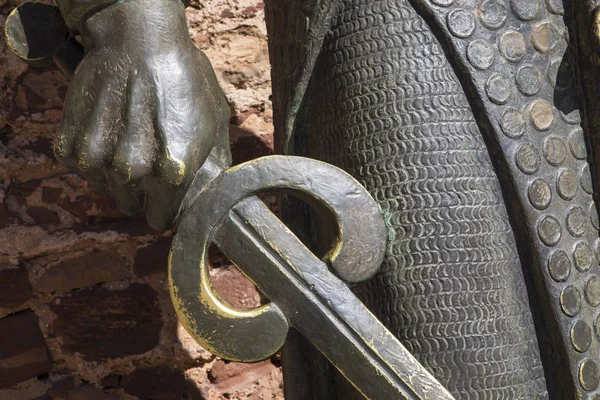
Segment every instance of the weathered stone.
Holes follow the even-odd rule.
[[[255,307],[260,305],[260,295],[253,283],[249,280],[233,265],[228,267],[220,268],[211,272],[211,278],[214,288],[224,300],[235,307]]]
[[[20,382],[49,372],[52,367],[52,362],[43,336],[40,330],[37,317],[31,310],[4,318],[0,320],[0,389],[12,386]]]
[[[248,387],[261,378],[268,375],[271,371],[278,369],[268,360],[253,364],[249,364],[230,362],[219,360],[213,366],[209,372],[209,378],[218,390],[225,390],[229,393]]]
[[[168,256],[170,249],[172,238],[161,237],[155,242],[146,247],[139,249],[135,255],[134,272],[137,276],[144,276],[161,273],[166,274],[168,266]]]
[[[21,148],[25,149],[30,150],[35,153],[43,154],[49,158],[53,157],[53,143],[50,139],[43,137],[39,137],[34,141]]]
[[[10,225],[15,223],[16,219],[15,218],[9,211],[5,203],[0,203],[0,229],[4,228]]]
[[[85,223],[78,224],[70,227],[72,231],[78,234],[83,233],[93,233],[91,232],[99,233],[108,231],[112,231],[121,234],[126,234],[133,237],[136,236],[156,236],[161,233],[150,228],[143,217],[135,217],[133,218],[126,218],[115,221],[112,221],[104,223],[97,222],[92,225]]]
[[[175,357],[182,360],[185,366],[193,366],[202,365],[213,360],[215,356],[201,346],[187,331],[180,323],[177,323],[177,337],[179,346],[176,346],[176,350]],[[179,352],[178,348],[182,349]]]
[[[231,149],[233,160],[233,164],[238,164],[260,157],[272,154],[272,150],[259,138],[255,136],[245,136],[247,137],[242,137],[232,145]]]
[[[44,186],[42,190],[42,201],[46,203],[53,204],[57,203],[59,200],[62,193],[62,189],[61,188],[49,187]]]
[[[42,182],[40,179],[34,179],[24,182],[18,182],[12,187],[10,191],[13,192],[13,191],[18,193],[25,197],[29,196],[34,192],[41,186]]]
[[[52,398],[48,398],[47,392],[50,388],[51,384],[48,379],[39,379],[37,376],[19,383],[9,388],[0,389],[0,400],[52,400]]]
[[[67,197],[61,197],[57,203],[61,208],[77,217],[81,222],[86,222],[92,213],[92,210],[95,210],[94,214],[111,218],[122,217],[122,214],[117,209],[113,201],[107,197],[100,195],[97,193],[88,193],[84,196],[78,196],[75,200],[71,200]]]
[[[121,375],[115,374],[111,374],[102,379],[100,383],[102,387],[109,388],[118,388],[120,384],[121,379]]]
[[[70,391],[66,397],[66,400],[119,400],[119,397],[114,395],[105,393],[104,391],[98,388],[87,385],[83,385],[75,388]]]
[[[48,394],[56,398],[65,398],[68,396],[69,392],[75,385],[73,377],[66,377],[53,382],[52,383],[52,388],[48,392]]]
[[[58,215],[54,212],[46,208],[40,207],[31,207],[27,210],[27,214],[33,219],[35,223],[43,226],[58,225],[60,222]]]
[[[145,353],[158,345],[160,332],[163,323],[156,292],[148,286],[140,284],[133,284],[122,291],[110,291],[97,287],[81,290],[69,296],[62,297],[59,302],[51,304],[51,310],[58,315],[52,326],[55,335],[61,338],[63,344],[62,350],[67,353],[80,353],[83,358],[89,361],[99,361],[118,358]]]
[[[135,371],[131,374],[123,377],[120,385],[128,393],[142,399],[165,400],[180,400],[183,396],[185,392],[185,381],[184,372],[166,367],[151,369],[140,369]]]
[[[6,269],[0,271],[0,308],[9,308],[21,305],[31,298],[33,295],[33,291],[29,281],[27,268],[20,266],[18,268]]]
[[[45,293],[57,291],[64,291],[93,285],[98,283],[114,281],[123,279],[128,276],[127,267],[127,261],[114,250],[107,251],[103,250],[94,250],[84,255],[56,264],[49,267],[34,285],[37,291]]]

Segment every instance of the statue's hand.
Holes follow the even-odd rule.
[[[149,225],[157,229],[166,229],[173,225],[178,215],[180,204],[195,174],[217,143],[226,143],[229,109],[207,57],[195,47],[189,38],[182,4],[174,0],[133,0],[111,6],[95,14],[82,24],[82,34],[86,55],[76,71],[67,95],[60,137],[54,147],[58,161],[80,174],[96,188],[112,194],[120,210],[128,214],[135,214],[145,209]]]

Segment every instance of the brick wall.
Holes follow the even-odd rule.
[[[52,154],[52,142],[56,136],[68,82],[53,68],[44,69],[28,67],[10,54],[4,42],[0,40],[0,400],[54,399],[81,400],[122,399],[264,399],[281,398],[281,375],[277,358],[253,365],[228,363],[218,359],[197,345],[178,324],[170,302],[166,280],[166,261],[172,232],[162,233],[151,230],[141,218],[129,218],[120,214],[111,200],[88,189],[86,182],[56,163]],[[235,163],[270,153],[272,138],[269,68],[261,0],[194,1],[187,11],[192,39],[211,59],[232,108],[231,139]],[[253,306],[261,300],[254,287],[234,268],[215,253],[212,275],[216,287],[234,305]],[[0,0],[0,28],[17,2]]]

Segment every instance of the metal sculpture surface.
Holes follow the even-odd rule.
[[[352,174],[359,182],[327,164],[300,158],[265,158],[228,170],[227,107],[207,59],[188,40],[182,3],[176,0],[63,0],[58,3],[67,24],[53,30],[59,39],[34,46],[36,33],[21,17],[8,33],[10,47],[27,60],[54,59],[68,75],[75,69],[77,46],[68,33],[81,35],[86,54],[76,71],[67,98],[62,134],[56,145],[57,158],[100,188],[113,194],[123,212],[146,211],[150,225],[162,229],[181,219],[171,256],[172,296],[182,322],[202,343],[220,355],[248,361],[271,355],[284,341],[284,379],[287,399],[348,399],[362,396],[319,355],[320,351],[366,396],[372,398],[452,398],[427,370],[457,399],[600,399],[600,267],[599,225],[593,189],[596,173],[598,111],[595,82],[600,70],[598,4],[593,0],[273,0],[266,2],[278,150],[325,160]],[[329,210],[338,226],[313,229],[308,245],[318,249],[336,235],[339,239],[325,260],[340,278],[353,284],[370,277],[383,257],[383,267],[373,278],[352,288],[374,314],[370,314],[349,289],[252,195],[265,188],[289,189]],[[217,243],[274,303],[255,311],[234,310],[215,297],[206,278],[204,254],[210,241]],[[291,199],[286,210],[295,226],[315,225],[314,212]],[[382,209],[389,233],[387,244],[376,205],[358,182],[364,185]],[[268,331],[274,341],[252,344],[255,333]],[[301,335],[287,332],[291,324]]]

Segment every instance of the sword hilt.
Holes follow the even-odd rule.
[[[396,398],[449,400],[453,398],[446,390],[368,310],[342,281],[357,282],[367,279],[376,272],[384,257],[387,231],[378,206],[361,185],[344,172],[324,163],[296,157],[273,156],[256,160],[226,170],[210,157],[198,172],[181,207],[182,220],[169,259],[170,290],[177,314],[192,336],[215,353],[230,359],[252,361],[267,357],[280,348],[291,324],[300,330],[364,395],[374,399]],[[70,34],[57,7],[31,2],[20,6],[9,15],[5,25],[5,36],[12,51],[26,63],[39,66],[54,63],[70,79],[84,55],[83,48]],[[323,205],[334,215],[338,230],[337,241],[326,257],[327,265],[315,257],[253,194],[273,188],[292,191],[308,200]],[[207,251],[210,243],[216,243],[273,302],[256,309],[236,309],[221,299],[211,286],[208,270]]]
[[[83,47],[70,33],[57,7],[41,3],[31,2],[26,2],[14,9],[7,18],[4,31],[6,40],[9,47],[15,55],[28,64],[36,66],[46,66],[55,63],[67,78],[71,77],[83,57],[84,52]]]

